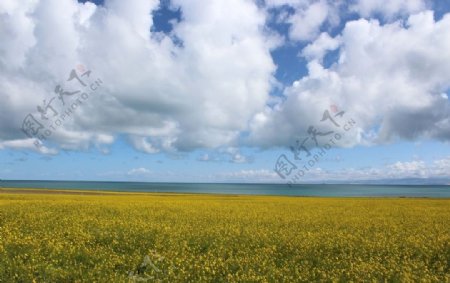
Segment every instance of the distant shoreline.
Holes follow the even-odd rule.
[[[75,195],[98,196],[134,196],[138,195],[159,196],[195,196],[240,197],[271,197],[304,198],[324,198],[337,199],[341,198],[358,199],[403,199],[450,199],[450,197],[439,197],[417,196],[320,196],[298,195],[275,195],[253,194],[234,194],[212,193],[202,193],[204,192],[197,193],[161,192],[135,192],[98,190],[60,189],[25,188],[0,188],[0,194],[23,194],[27,195],[31,194],[42,195]]]
[[[52,189],[30,188],[0,188],[0,193],[6,194],[10,193],[19,194],[59,194],[82,195],[111,195],[124,194],[129,195],[133,193],[105,191],[86,190],[66,189]]]

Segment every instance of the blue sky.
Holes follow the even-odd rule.
[[[277,0],[257,1],[134,1],[49,1],[30,3],[3,2],[0,6],[1,21],[4,28],[0,33],[0,96],[5,103],[0,106],[0,179],[214,182],[288,182],[302,170],[300,182],[344,181],[413,178],[450,179],[450,74],[450,1],[395,0],[388,4],[373,0],[337,1],[314,0],[302,1]],[[315,162],[304,151],[300,153],[302,160],[296,160],[291,147],[296,148],[296,141],[307,138],[307,148],[315,154],[337,133],[343,134],[340,139]],[[344,116],[333,116],[343,124],[351,118],[356,124],[347,131],[321,120],[326,110],[333,115],[345,111]],[[29,114],[43,125],[39,133],[23,131],[24,119]],[[319,135],[319,144],[314,146],[309,130],[311,126],[328,135]],[[51,101],[54,111],[48,108],[44,120],[36,107]],[[56,85],[81,92],[57,96]],[[61,115],[74,103],[77,109],[63,119]],[[74,70],[83,84],[68,75]],[[43,140],[45,126],[50,134]],[[279,159],[284,154],[288,162]]]

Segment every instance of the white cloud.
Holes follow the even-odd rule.
[[[371,181],[389,181],[414,178],[425,179],[437,179],[440,181],[450,179],[450,157],[426,162],[422,160],[404,161],[399,161],[379,167],[351,168],[343,168],[330,170],[326,170],[318,167],[309,168],[302,177],[296,180],[295,183],[334,181],[350,182]],[[287,182],[287,181],[278,177],[280,182]],[[292,181],[294,175],[291,175],[291,179],[286,179]]]
[[[249,163],[253,161],[253,157],[245,155],[241,151],[238,147],[227,147],[225,148],[220,148],[216,150],[205,153],[198,157],[197,160],[201,161],[218,162],[244,163]]]
[[[237,182],[249,182],[247,183],[256,182],[278,182],[279,178],[276,173],[270,170],[264,169],[256,169],[252,170],[243,170],[231,172],[227,172],[218,174],[216,174],[214,178],[218,180],[224,181]]]
[[[158,153],[159,151],[159,149],[157,148],[152,144],[148,142],[146,137],[139,137],[133,136],[131,137],[130,138],[131,144],[138,150],[147,153]]]
[[[334,104],[346,111],[346,116],[355,120],[358,125],[339,144],[343,146],[384,142],[397,138],[411,139],[424,138],[450,140],[450,105],[443,95],[450,87],[450,16],[446,15],[436,23],[431,12],[418,12],[424,7],[422,1],[393,1],[381,8],[379,1],[358,1],[353,8],[363,15],[382,12],[387,16],[416,13],[406,20],[382,25],[378,21],[364,19],[348,22],[341,33],[334,37],[323,31],[325,26],[335,26],[340,20],[338,11],[343,1],[293,1],[287,0],[267,1],[267,6],[259,9],[256,2],[238,0],[222,1],[174,0],[171,4],[182,11],[182,22],[174,23],[170,34],[150,32],[153,23],[151,15],[159,6],[157,1],[134,0],[131,4],[116,0],[107,0],[104,6],[68,0],[7,1],[0,2],[0,99],[0,142],[5,149],[15,142],[22,143],[24,136],[20,128],[27,113],[37,113],[35,108],[53,97],[57,83],[70,88],[67,78],[71,69],[81,62],[91,69],[93,78],[100,78],[104,83],[99,91],[89,97],[48,139],[63,149],[85,149],[95,145],[104,153],[117,136],[124,135],[135,149],[148,153],[184,151],[199,148],[216,148],[239,147],[243,136],[249,136],[244,144],[264,147],[287,146],[306,133],[310,125],[318,125],[324,111]],[[269,53],[280,42],[266,30],[267,9],[289,4],[295,12],[284,19],[290,26],[290,37],[295,40],[312,40],[301,53],[308,61],[308,76],[300,78],[285,90],[285,101],[268,96],[272,86],[278,85],[273,76],[275,66]],[[323,67],[323,57],[332,50],[339,52],[339,60],[330,67]],[[229,153],[232,162],[244,163],[251,160],[239,152]],[[324,131],[334,129],[332,125],[320,129]],[[61,105],[57,98],[53,104]]]
[[[229,147],[223,150],[223,152],[229,156],[231,162],[234,163],[247,163],[251,162],[252,158],[249,157],[242,154],[238,147]]]
[[[242,155],[239,153],[232,155],[232,162],[235,163],[248,163],[249,161],[247,157],[243,155]]]
[[[341,1],[313,0],[292,1],[290,0],[271,0],[266,1],[267,9],[279,9],[285,6],[288,6],[295,10],[293,14],[284,12],[279,19],[279,21],[290,24],[289,37],[292,39],[298,41],[307,41],[315,39],[319,34],[322,27],[327,23],[331,26],[336,26],[340,21],[339,9],[342,5]]]
[[[114,141],[114,137],[110,135],[104,134],[100,134],[96,136],[95,139],[98,144],[112,144]]]
[[[391,19],[398,15],[403,16],[419,12],[426,8],[426,1],[422,0],[392,0],[388,1],[376,0],[357,0],[355,4],[351,6],[351,10],[358,12],[361,16],[365,17],[369,17],[378,14],[380,14],[387,19]]]
[[[170,36],[149,31],[152,25],[151,12],[158,8],[159,1],[135,1],[125,4],[121,1],[112,0],[106,1],[104,7],[98,7],[91,3],[80,4],[73,0],[44,0],[26,2],[4,1],[0,4],[0,18],[2,22],[0,57],[0,96],[2,100],[0,107],[0,139],[4,141],[23,139],[20,129],[23,118],[29,113],[36,113],[36,106],[51,98],[56,85],[66,82],[70,70],[80,63],[86,64],[96,78],[100,78],[104,83],[101,89],[89,98],[49,139],[65,148],[84,148],[95,144],[97,133],[113,136],[121,134],[128,135],[132,144],[139,150],[151,153],[163,150],[190,150],[194,148],[211,148],[229,145],[237,139],[240,132],[246,129],[248,120],[266,104],[275,68],[269,51],[274,45],[273,37],[264,32],[265,14],[253,2],[236,0],[230,1],[172,1],[173,6],[182,8],[182,22],[175,24]],[[182,44],[174,43],[174,37]]]
[[[312,3],[302,10],[297,11],[293,16],[289,18],[289,22],[293,25],[291,27],[290,34],[291,38],[298,40],[308,40],[314,38],[318,34],[323,23],[326,21],[328,13],[328,4],[324,1],[320,1],[318,2]]]
[[[305,57],[307,60],[311,60],[315,59],[321,61],[327,52],[335,50],[339,47],[340,43],[340,38],[338,37],[334,38],[330,37],[328,33],[322,33],[315,41],[309,44],[302,50],[301,55]]]
[[[426,165],[424,161],[413,161],[409,162],[397,162],[388,166],[387,167],[390,173],[388,173],[390,176],[395,177],[425,177],[427,174],[426,169],[427,169]]]
[[[99,149],[103,154],[107,154],[110,152],[109,147],[109,145],[113,144],[115,140],[114,136],[106,134],[99,134],[95,137],[95,141],[94,142],[98,150]]]
[[[3,17],[0,17],[0,26],[3,26],[0,30],[0,38],[2,39],[2,43],[0,46],[0,63],[4,66],[8,66],[12,68],[23,65],[26,59],[26,53],[30,47],[36,43],[33,33],[35,23],[26,15],[33,11],[36,5],[36,1],[3,1],[0,4],[0,13]]]
[[[35,139],[30,138],[30,139],[15,140],[5,141],[0,141],[0,150],[6,148],[20,150],[24,149],[29,150],[35,151],[42,154],[49,155],[54,155],[58,153],[58,150],[44,146],[41,144]],[[38,146],[36,144],[37,142]]]
[[[442,159],[434,160],[433,163],[432,167],[433,169],[433,175],[436,176],[445,176],[450,177],[450,156],[447,157]]]
[[[409,17],[405,26],[400,22],[382,25],[378,21],[361,19],[347,23],[341,35],[341,44],[338,61],[326,70],[313,55],[308,63],[309,75],[298,80],[285,90],[286,100],[273,108],[268,108],[256,115],[251,124],[250,143],[268,147],[275,145],[288,146],[301,136],[307,136],[307,130],[310,125],[321,127],[322,131],[334,129],[320,123],[323,111],[334,104],[346,111],[346,116],[354,119],[358,125],[355,131],[346,136],[350,138],[345,144],[349,145],[354,144],[381,143],[399,138],[410,140],[424,138],[443,140],[450,140],[450,105],[439,95],[450,87],[450,21],[450,15],[446,15],[442,20],[435,23],[432,12],[424,12]]]
[[[127,174],[127,175],[132,176],[143,176],[148,175],[152,173],[151,170],[150,170],[146,168],[141,167],[137,168],[134,168],[128,171]]]
[[[147,12],[152,11],[157,8],[159,4],[159,0],[133,0],[132,3],[119,0],[110,0],[106,1],[105,5],[108,11],[117,16],[117,20],[119,20],[125,25],[129,26],[130,29],[138,34],[142,39],[142,40],[146,41],[150,35],[149,27],[151,27],[153,23],[152,18]]]

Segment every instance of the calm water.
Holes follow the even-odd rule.
[[[133,182],[91,182],[69,181],[2,181],[0,186],[14,188],[34,188],[57,189],[101,190],[109,191],[142,192],[164,192],[187,193],[207,193],[230,194],[265,195],[308,196],[347,197],[374,197],[378,196],[403,197],[425,197],[450,198],[450,186],[438,185],[332,185],[313,184],[309,185],[295,185],[291,187],[284,184],[215,184],[193,183],[155,183]]]

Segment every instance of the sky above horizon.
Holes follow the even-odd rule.
[[[413,178],[450,179],[450,1],[404,0],[381,1],[371,0],[334,1],[320,0],[224,0],[120,1],[30,0],[24,1],[2,0],[0,7],[0,179],[83,180],[193,182],[263,182],[292,183]]]

